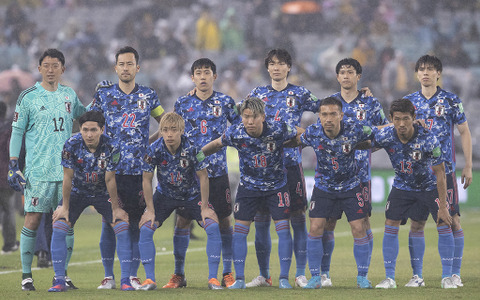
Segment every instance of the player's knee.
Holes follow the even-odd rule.
[[[328,231],[334,231],[335,227],[336,227],[337,219],[333,218],[329,218],[326,222],[325,226],[325,230]]]
[[[187,219],[179,215],[177,215],[176,227],[182,229],[188,229],[190,228],[191,220],[189,219]]]
[[[426,223],[426,221],[419,221],[411,220],[411,224],[410,229],[411,232],[416,232],[423,231]]]

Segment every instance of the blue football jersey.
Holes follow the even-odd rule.
[[[120,151],[113,146],[110,138],[102,133],[95,153],[90,152],[79,132],[66,141],[62,153],[62,166],[74,170],[74,175],[72,185],[72,191],[85,197],[94,197],[108,194],[105,182],[105,173],[115,171],[120,159]]]
[[[304,111],[309,111],[314,113],[318,113],[320,102],[309,90],[302,86],[297,86],[289,83],[284,90],[280,91],[275,90],[271,85],[262,86],[258,87],[251,91],[247,97],[257,97],[263,100],[265,104],[265,113],[268,121],[284,122],[288,123],[291,127],[300,126],[300,122]],[[301,148],[285,148],[285,165],[286,167],[298,165],[301,161]]]
[[[356,123],[347,123],[342,121],[341,125],[341,129],[337,137],[331,139],[326,135],[320,122],[308,126],[306,130],[301,136],[302,143],[313,148],[317,158],[317,164],[315,172],[315,186],[322,191],[333,192],[345,192],[354,188],[360,184],[360,179],[358,175],[358,167],[355,160],[355,148],[358,143],[368,140],[372,137],[372,128]]]
[[[194,144],[199,148],[220,137],[226,129],[229,121],[232,124],[238,123],[240,119],[234,100],[230,97],[219,92],[214,91],[211,97],[203,101],[195,95],[191,96],[188,95],[178,98],[174,106],[175,112],[182,116],[185,121],[185,136]],[[210,177],[217,177],[225,175],[228,173],[226,158],[226,147],[221,150],[205,158],[208,164],[207,170]]]
[[[439,141],[433,133],[420,126],[415,126],[415,132],[412,138],[405,145],[401,142],[393,126],[386,127],[376,132],[373,143],[375,147],[384,148],[389,156],[395,172],[395,176],[393,186],[398,189],[408,191],[429,191],[436,188],[436,178],[430,167],[444,162]]]
[[[343,120],[349,123],[354,122],[371,127],[383,125],[389,123],[385,115],[382,107],[379,101],[375,98],[366,96],[361,93],[352,101],[348,103],[343,99],[340,92],[339,92],[329,96],[342,101],[344,116]],[[358,168],[358,174],[361,182],[368,182],[371,178],[371,150],[355,150],[355,157]]]
[[[240,171],[241,177],[239,183],[249,190],[260,191],[269,191],[283,187],[286,183],[286,170],[284,164],[284,148],[283,143],[295,137],[297,130],[282,122],[263,122],[263,133],[257,138],[250,136],[246,131],[245,126],[241,123],[228,127],[222,138],[222,144],[226,146],[232,146],[238,150]]]
[[[445,163],[446,174],[449,174],[455,171],[456,162],[455,155],[454,124],[461,124],[467,121],[461,100],[454,94],[437,87],[437,91],[433,97],[426,99],[420,91],[411,94],[404,97],[412,102],[416,108],[417,119],[424,119],[426,124],[438,139],[440,143]]]
[[[99,89],[95,95],[90,109],[103,112],[106,120],[105,132],[120,149],[122,157],[117,169],[117,174],[128,175],[142,175],[143,156],[145,155],[148,144],[150,116],[155,117],[160,116],[164,111],[154,90],[148,87],[137,84],[132,92],[127,95],[119,88],[117,83],[109,87]]]
[[[200,185],[196,172],[207,167],[206,160],[199,161],[196,156],[198,152],[197,148],[184,136],[182,136],[181,144],[174,155],[169,152],[164,142],[163,137],[159,139],[150,145],[144,158],[145,163],[144,167],[144,171],[153,173],[156,166],[157,170],[157,177],[158,183],[156,190],[168,198],[173,200],[190,201],[198,197],[200,193]]]

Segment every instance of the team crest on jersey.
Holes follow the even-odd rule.
[[[18,121],[19,113],[17,112],[14,113],[13,122],[17,122]]]
[[[180,159],[180,165],[183,169],[184,168],[188,167],[189,163],[187,159],[182,159],[184,158]]]
[[[214,116],[218,117],[221,116],[222,112],[222,107],[220,106],[213,106],[212,108],[212,112]]]
[[[138,101],[137,99],[137,104],[139,109],[143,110],[146,109],[147,105],[147,101],[144,99],[139,99]]]
[[[65,106],[66,112],[71,113],[71,102],[65,102]]]
[[[289,96],[286,99],[286,105],[289,107],[294,107],[296,103],[296,101],[295,97]]]
[[[363,108],[364,104],[360,104],[360,109],[357,109],[356,114],[356,116],[357,120],[362,121],[366,119],[366,112]]]
[[[32,197],[31,200],[31,205],[34,206],[38,206],[39,202],[39,198],[37,197]]]
[[[412,159],[417,161],[422,159],[422,152],[419,150],[414,150],[411,155]]]
[[[266,144],[267,150],[271,151],[269,152],[274,152],[276,148],[275,142],[267,142]]]
[[[437,103],[435,106],[435,115],[439,117],[443,116],[445,113],[445,106]]]
[[[345,143],[347,144],[342,144],[342,149],[343,153],[348,154],[351,152],[352,148],[351,144],[349,143]]]
[[[97,164],[100,169],[104,169],[106,168],[106,164],[105,153],[101,153],[100,157],[97,162]]]

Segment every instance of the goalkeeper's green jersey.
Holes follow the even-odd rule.
[[[65,142],[72,134],[73,120],[83,114],[87,110],[79,100],[72,88],[59,84],[57,90],[53,92],[45,90],[38,81],[34,86],[22,92],[17,101],[12,127],[17,128],[23,131],[25,138],[25,145],[26,153],[24,174],[28,178],[33,178],[37,181],[63,181],[63,169],[61,163],[61,156],[63,147]]]

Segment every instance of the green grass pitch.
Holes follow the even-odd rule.
[[[25,299],[29,298],[46,299],[103,299],[111,297],[120,300],[134,297],[138,299],[161,298],[180,299],[194,297],[198,299],[254,299],[282,299],[316,297],[330,299],[480,299],[480,237],[478,231],[480,224],[480,211],[470,209],[462,212],[462,224],[465,234],[465,247],[462,270],[463,288],[444,290],[440,288],[441,274],[441,266],[437,246],[437,234],[434,223],[430,218],[425,232],[426,240],[426,250],[424,264],[424,278],[427,286],[423,288],[407,288],[403,286],[411,278],[411,271],[408,250],[408,225],[400,228],[400,252],[397,262],[396,279],[398,288],[390,290],[360,290],[356,288],[356,267],[353,255],[353,240],[345,217],[337,223],[336,235],[336,244],[332,259],[331,274],[334,287],[317,290],[304,290],[297,288],[290,290],[278,290],[278,272],[277,237],[272,224],[273,246],[271,260],[271,271],[274,287],[239,290],[229,290],[211,291],[207,289],[208,266],[205,252],[206,236],[203,230],[197,226],[193,231],[201,240],[191,240],[185,266],[187,282],[187,288],[175,290],[165,290],[125,292],[118,290],[99,290],[95,289],[103,278],[103,273],[98,244],[100,235],[101,217],[95,213],[83,213],[75,227],[75,243],[74,252],[68,272],[73,281],[81,289],[62,293],[48,293],[53,274],[53,269],[32,269],[37,292],[23,292],[20,287],[21,275],[21,266],[19,252],[0,256],[0,290],[2,299]],[[161,228],[157,230],[154,237],[157,250],[156,269],[157,283],[160,287],[168,281],[174,267],[172,249],[173,221],[171,217]],[[383,212],[378,211],[373,213],[371,220],[374,236],[374,249],[369,274],[369,278],[374,286],[384,278],[382,247],[384,216]],[[252,224],[249,236],[249,246],[245,273],[247,282],[259,274],[253,244],[255,230]],[[295,260],[293,260],[290,275],[290,283],[294,285],[295,267]],[[116,260],[115,269],[119,286],[120,267]],[[141,265],[138,273],[141,280],[146,279]],[[24,219],[18,218],[18,236]],[[36,267],[36,257],[32,263]]]

